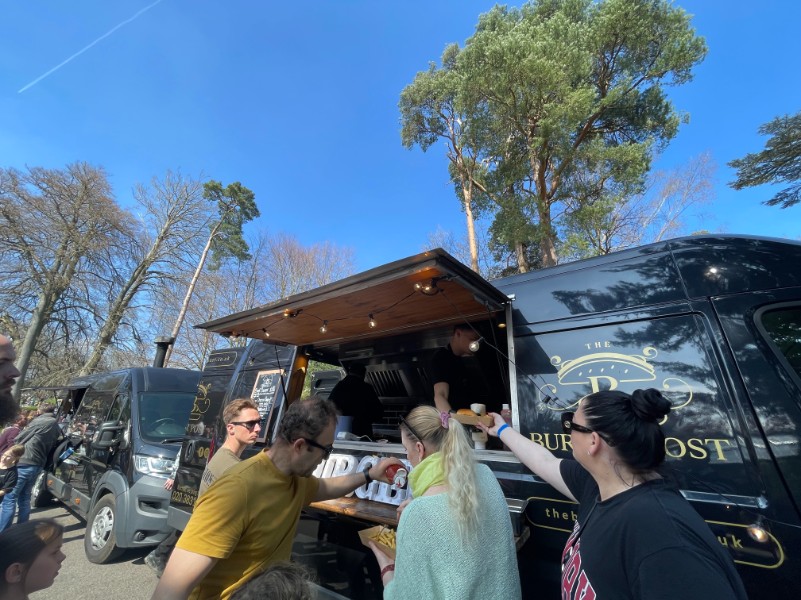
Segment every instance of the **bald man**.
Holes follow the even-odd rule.
[[[0,426],[4,426],[15,418],[19,412],[19,404],[14,400],[11,390],[16,380],[21,374],[14,364],[16,356],[11,339],[7,336],[0,334]]]

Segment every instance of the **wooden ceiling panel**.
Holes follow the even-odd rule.
[[[494,287],[441,250],[435,250],[378,268],[266,306],[239,313],[197,326],[224,335],[235,335],[305,346],[326,347],[348,340],[364,339],[487,318],[489,313],[500,310],[506,298]],[[370,314],[377,324],[373,329],[369,326]]]

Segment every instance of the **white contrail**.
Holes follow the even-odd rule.
[[[99,42],[109,36],[123,26],[133,21],[141,15],[161,2],[163,0],[156,0],[156,1],[142,9],[126,20],[120,23],[104,34],[59,64],[20,89],[17,93],[22,93],[50,75],[77,57],[91,48]]]

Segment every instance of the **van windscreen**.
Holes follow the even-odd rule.
[[[188,392],[146,392],[139,395],[138,418],[139,431],[143,440],[152,443],[160,443],[168,439],[182,438],[184,436],[195,394]]]

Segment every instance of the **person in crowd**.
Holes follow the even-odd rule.
[[[333,402],[315,397],[291,404],[283,416],[273,445],[267,450],[234,466],[199,498],[189,521],[152,596],[154,600],[194,598],[227,598],[253,576],[276,561],[288,560],[302,507],[314,501],[338,498],[374,480],[388,482],[385,473],[388,466],[399,461],[389,458],[359,472],[328,478],[316,478],[311,475],[322,460],[327,459],[332,452],[337,413]]]
[[[271,564],[264,572],[250,580],[232,596],[232,600],[259,600],[263,599],[278,600],[315,600],[317,597],[310,584],[311,580],[311,574],[304,566],[284,561]]]
[[[366,370],[364,365],[356,363],[350,363],[347,367],[347,376],[337,383],[330,393],[329,398],[336,406],[342,415],[353,418],[351,432],[355,435],[373,437],[372,427],[373,423],[380,422],[384,414],[384,408],[373,387],[365,381]]]
[[[4,501],[6,495],[12,491],[16,486],[18,475],[16,466],[20,458],[24,452],[24,445],[15,445],[5,451],[0,456],[0,504]]]
[[[18,524],[0,533],[0,600],[27,600],[31,593],[50,587],[58,574],[61,565],[66,557],[62,551],[63,527],[51,519],[40,519]]]
[[[17,379],[20,375],[20,372],[14,364],[16,357],[11,338],[5,335],[0,334],[0,426],[3,426],[13,419],[19,412],[20,408],[18,402],[13,398],[12,389]]]
[[[431,598],[443,600],[470,598],[502,598],[512,600],[522,598],[513,532],[503,491],[490,468],[475,461],[466,429],[448,413],[429,406],[418,406],[401,423],[401,439],[412,467],[409,478],[413,499],[402,511],[397,531],[395,561],[370,541],[380,567],[385,600]]]
[[[0,455],[9,448],[14,445],[17,437],[27,423],[27,418],[20,413],[13,422],[4,429],[0,435]]]
[[[56,422],[54,414],[55,406],[47,403],[41,403],[38,408],[39,416],[32,420],[21,434],[16,439],[16,443],[25,445],[25,451],[17,466],[17,483],[14,489],[5,496],[0,511],[0,532],[10,526],[13,520],[15,509],[18,505],[19,509],[17,519],[17,523],[23,523],[29,519],[30,509],[31,492],[38,476],[46,465],[49,454],[61,435],[61,431]]]
[[[585,397],[575,413],[567,412],[562,415],[563,430],[570,435],[574,460],[556,458],[545,448],[515,431],[497,414],[493,413],[494,425],[490,428],[479,425],[491,435],[498,436],[525,465],[567,497],[579,503],[578,517],[562,555],[562,599],[583,598],[662,598],[744,600],[747,596],[732,560],[703,520],[679,492],[660,475],[659,469],[665,458],[665,436],[658,422],[670,412],[671,405],[657,389],[635,390],[631,395],[620,391],[596,392]]]
[[[450,343],[445,347],[439,349],[433,356],[430,364],[435,406],[440,412],[450,412],[470,408],[471,404],[477,402],[476,395],[480,382],[472,380],[465,361],[475,354],[476,350],[472,350],[480,340],[479,334],[470,326],[466,324],[458,324],[454,327]]]
[[[209,460],[202,475],[198,493],[198,498],[226,471],[240,462],[242,454],[247,447],[253,445],[259,437],[261,417],[255,402],[248,398],[240,398],[229,403],[223,411],[223,420],[226,426],[226,440]],[[145,563],[161,577],[168,559],[180,535],[180,531],[174,529],[152,552],[145,557]],[[175,462],[173,471],[165,484],[166,489],[171,491],[180,461],[178,456]]]

